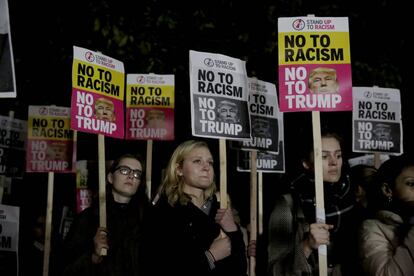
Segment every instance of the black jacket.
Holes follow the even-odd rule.
[[[165,198],[161,197],[154,207],[149,218],[151,220],[144,224],[146,228],[144,240],[146,261],[145,262],[145,275],[150,276],[172,275],[189,276],[246,276],[247,262],[245,251],[245,247],[241,231],[226,233],[231,240],[232,247],[232,251],[230,256],[215,263],[215,268],[211,270],[205,252],[209,248],[213,241],[220,234],[220,226],[215,222],[214,218],[219,205],[214,196],[212,206],[208,215],[190,202],[185,206],[177,204],[175,207],[170,206]]]
[[[63,275],[66,276],[92,276],[96,275],[103,276],[112,276],[126,275],[136,276],[140,275],[140,264],[141,258],[139,250],[139,246],[141,235],[143,212],[145,208],[145,204],[140,204],[133,200],[128,204],[124,204],[116,203],[113,199],[112,194],[108,191],[107,200],[107,223],[109,247],[107,254],[101,263],[97,264],[93,264],[91,260],[91,256],[94,251],[94,246],[93,239],[99,226],[99,209],[97,205],[87,208],[78,215],[73,222],[64,243],[65,251],[65,258],[67,263]]]

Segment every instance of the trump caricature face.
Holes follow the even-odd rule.
[[[148,111],[146,117],[147,123],[147,127],[150,128],[164,128],[165,126],[165,115],[163,111],[154,109]]]
[[[238,109],[236,103],[230,101],[224,100],[218,104],[217,111],[217,115],[219,120],[224,122],[231,123],[236,123],[239,121],[238,114]]]
[[[96,100],[95,105],[95,115],[97,119],[113,122],[111,121],[115,121],[115,117],[114,106],[113,102],[104,98],[100,98]]]
[[[308,83],[309,88],[312,93],[337,93],[339,90],[339,84],[337,78],[336,70],[332,68],[325,68],[319,67],[312,70],[309,76]]]

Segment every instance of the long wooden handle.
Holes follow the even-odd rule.
[[[250,186],[250,241],[257,241],[257,151],[253,150],[251,153],[251,163]],[[249,276],[255,276],[256,264],[256,256],[250,256],[249,261],[250,261],[249,270]]]
[[[47,203],[46,217],[45,230],[45,240],[44,249],[43,270],[43,276],[47,276],[49,271],[49,262],[51,243],[52,214],[53,206],[54,181],[54,172],[48,172],[48,182]]]
[[[151,200],[152,196],[151,188],[152,184],[152,178],[151,180],[152,172],[152,165],[153,145],[153,140],[147,140],[147,144],[146,161],[146,181],[147,195],[149,200]]]
[[[105,139],[104,135],[100,134],[98,134],[98,157],[99,179],[99,221],[100,227],[107,227],[106,214],[106,185],[105,162]],[[108,249],[104,248],[101,251],[101,256],[106,256],[107,254],[107,250]]]
[[[322,156],[321,128],[320,125],[320,115],[319,111],[312,111],[313,138],[314,144],[314,153],[315,185],[316,207],[316,218],[318,223],[325,223],[324,197],[323,177]],[[322,245],[318,247],[319,269],[319,276],[327,276],[327,250],[326,245]]]
[[[220,208],[227,208],[227,168],[226,147],[226,140],[224,139],[219,139],[219,143],[220,167]]]

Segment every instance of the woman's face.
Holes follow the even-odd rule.
[[[341,176],[342,164],[343,164],[341,147],[339,142],[336,138],[330,137],[322,137],[322,158],[323,176],[323,180],[327,182],[338,182]]]
[[[194,194],[192,191],[197,190],[204,190],[211,186],[213,182],[214,174],[213,163],[213,159],[211,154],[208,148],[204,147],[197,147],[190,151],[185,157],[182,164],[182,167],[177,168],[178,170],[178,174],[183,178],[184,184],[184,189],[187,193]]]
[[[137,160],[133,158],[123,158],[118,165],[116,170],[112,173],[108,174],[108,182],[112,184],[112,186],[114,197],[117,202],[125,202],[123,199],[127,201],[135,194],[140,184],[141,180],[142,167],[141,163]],[[139,177],[134,177],[139,175]]]
[[[397,177],[395,183],[395,187],[393,193],[393,197],[397,198],[403,202],[408,204],[409,206],[414,207],[414,166],[409,166],[402,170],[402,171]]]

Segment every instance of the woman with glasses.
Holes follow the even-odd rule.
[[[205,276],[209,275],[222,276],[237,276],[246,275],[246,266],[245,247],[242,234],[233,214],[230,204],[228,208],[219,208],[214,179],[213,157],[206,143],[202,141],[189,140],[179,145],[174,152],[167,166],[164,179],[160,189],[158,200],[154,204],[149,220],[145,224],[146,230],[143,238],[145,257],[146,275],[151,276],[171,275],[190,276]]]
[[[82,211],[74,220],[65,240],[65,256],[67,263],[63,275],[74,275],[78,276],[85,275],[130,275],[135,276],[139,275],[140,259],[139,245],[141,233],[143,215],[149,205],[145,190],[145,183],[143,179],[144,161],[139,155],[125,154],[113,162],[107,175],[107,194],[106,198],[107,224],[106,228],[99,227],[99,202],[94,202],[92,206]],[[102,249],[106,249],[107,253],[105,257],[101,255]]]

